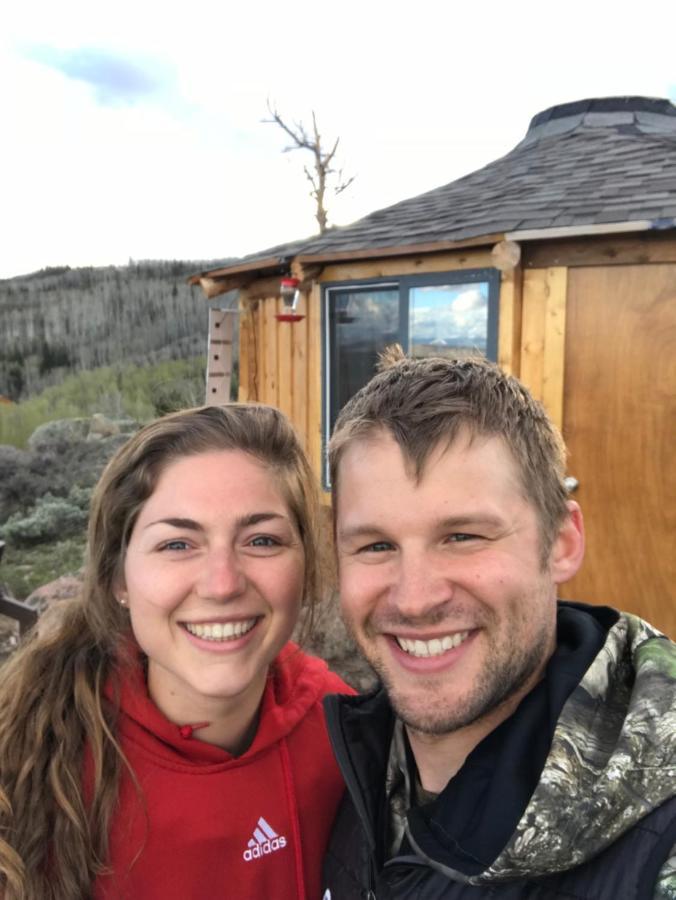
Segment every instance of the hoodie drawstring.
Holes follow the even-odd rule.
[[[306,894],[304,877],[303,860],[300,827],[290,759],[286,738],[280,742],[280,750],[287,803],[290,813],[293,839],[294,857],[299,900],[306,900]]]

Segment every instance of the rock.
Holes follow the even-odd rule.
[[[35,589],[24,602],[37,608],[41,614],[48,608],[59,601],[74,598],[80,592],[82,585],[82,572],[74,575],[64,575],[47,584]]]
[[[112,436],[120,433],[120,428],[118,424],[100,413],[96,413],[92,415],[90,422],[89,431],[87,437],[88,439]]]
[[[374,672],[361,655],[345,626],[340,613],[338,595],[333,591],[330,596],[316,607],[313,628],[303,643],[303,648],[306,652],[324,659],[332,670],[358,691],[363,692],[375,686],[377,679]],[[302,618],[297,630],[298,635],[302,632],[303,620]]]

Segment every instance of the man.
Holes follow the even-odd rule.
[[[346,405],[337,422],[330,449],[341,601],[347,624],[383,686],[372,695],[327,698],[326,709],[335,752],[348,786],[348,797],[339,814],[325,868],[325,900],[487,898],[510,900],[676,898],[676,645],[639,618],[609,608],[557,602],[557,586],[573,576],[582,562],[584,542],[582,514],[563,486],[565,448],[556,429],[522,384],[481,360],[396,360],[391,353],[388,365]]]

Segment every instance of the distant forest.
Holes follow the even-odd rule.
[[[14,402],[23,401],[51,385],[59,384],[70,374],[120,364],[147,366],[172,360],[186,359],[206,355],[208,304],[201,291],[186,284],[190,275],[224,261],[143,261],[121,267],[83,268],[48,268],[32,274],[0,281],[0,393]]]

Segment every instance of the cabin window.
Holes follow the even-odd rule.
[[[341,407],[375,374],[378,354],[391,343],[399,342],[408,354],[420,358],[432,355],[454,357],[479,354],[493,360],[497,359],[497,318],[500,280],[498,271],[493,268],[404,277],[385,281],[381,279],[354,283],[332,283],[324,286],[323,320],[324,328],[324,381],[323,432],[325,448]],[[324,487],[329,488],[328,467],[324,465]]]

